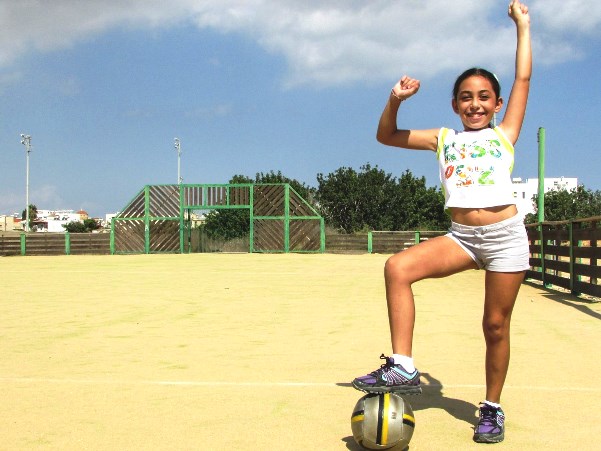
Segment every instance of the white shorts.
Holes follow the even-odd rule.
[[[446,236],[458,243],[477,264],[479,268],[497,272],[517,272],[530,269],[529,258],[529,244],[526,229],[521,216],[517,215],[500,222],[483,226],[468,226],[452,222],[450,230]]]

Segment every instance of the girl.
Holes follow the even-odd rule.
[[[401,103],[418,92],[420,81],[404,75],[394,87],[379,122],[377,140],[383,144],[409,149],[431,150],[437,153],[446,206],[453,220],[450,232],[445,236],[429,240],[389,258],[385,266],[385,283],[393,356],[380,356],[386,362],[378,369],[353,381],[354,388],[371,393],[394,392],[405,394],[421,394],[420,375],[413,365],[412,348],[415,308],[411,285],[419,280],[446,276],[469,269],[485,269],[485,294],[482,326],[486,345],[486,398],[480,405],[480,417],[472,438],[477,442],[501,442],[504,437],[504,414],[499,403],[508,368],[510,351],[509,336],[511,315],[518,292],[529,264],[529,250],[525,228],[514,201],[510,174],[513,166],[513,146],[517,141],[525,114],[531,74],[530,20],[527,6],[516,0],[511,1],[508,13],[517,28],[517,44],[514,82],[502,122],[496,128],[492,121],[503,105],[498,79],[491,73],[479,68],[470,69],[459,76],[453,88],[452,108],[463,124],[463,131],[447,129],[413,130],[397,129],[397,113]]]

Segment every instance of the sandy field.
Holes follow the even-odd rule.
[[[390,352],[382,273],[386,255],[330,255],[195,254],[187,255],[0,257],[0,450],[359,450],[352,437],[350,415],[361,394],[350,386],[350,380],[380,366],[379,354]],[[416,428],[409,450],[468,450],[494,447],[500,450],[599,450],[598,410],[601,403],[601,361],[598,350],[601,339],[601,305],[526,283],[521,289],[512,320],[512,359],[502,402],[507,418],[506,441],[497,445],[481,445],[471,442],[478,404],[484,397],[484,343],[480,327],[484,272],[471,271],[444,279],[424,281],[415,285],[417,312],[414,357],[423,377],[423,395],[408,398],[415,412]]]

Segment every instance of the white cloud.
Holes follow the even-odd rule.
[[[0,67],[7,67],[21,55],[33,51],[51,51],[73,45],[81,40],[114,27],[168,27],[180,22],[190,22],[201,28],[209,28],[225,33],[239,33],[249,36],[270,52],[284,56],[289,68],[287,84],[333,85],[395,78],[407,72],[424,79],[450,69],[456,71],[475,64],[487,66],[500,73],[512,71],[515,36],[512,23],[496,0],[406,0],[402,1],[312,0],[301,2],[294,0],[124,0],[55,0],[48,2],[41,0],[26,0],[17,2],[4,2],[0,7]],[[530,6],[538,63],[560,63],[583,55],[585,51],[579,47],[578,36],[599,39],[601,17],[601,3],[591,0],[533,0]]]
[[[59,189],[57,186],[45,184],[45,185],[40,186],[33,189],[30,194],[30,203],[34,204],[37,206],[45,205],[49,205],[56,206],[52,208],[60,209],[64,207],[64,200],[59,193]]]
[[[21,213],[25,207],[25,194],[19,194],[12,192],[6,191],[4,192],[0,192],[0,212],[4,212],[3,214]]]
[[[59,195],[59,189],[53,185],[44,185],[31,189],[29,195],[29,203],[40,207],[44,205],[52,205],[58,208],[63,208],[64,202],[63,198]],[[0,192],[0,212],[21,213],[25,208],[25,192],[20,193],[10,190]]]
[[[540,20],[549,31],[564,33],[568,35],[581,34],[600,36],[601,32],[600,28],[601,22],[601,3],[595,0],[533,0],[531,8]]]

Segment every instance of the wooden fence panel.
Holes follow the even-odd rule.
[[[105,255],[110,253],[110,233],[69,233],[70,249],[70,255],[94,254]]]
[[[333,253],[366,253],[368,249],[368,238],[367,234],[330,234],[326,233],[326,252]]]
[[[21,255],[21,240],[20,233],[10,233],[0,233],[0,255],[5,256]]]
[[[66,255],[65,234],[43,233],[33,233],[31,234],[27,234],[26,239],[26,255],[34,256],[47,255]]]
[[[601,217],[596,217],[569,221],[550,222],[539,224],[528,225],[527,229],[530,242],[530,248],[531,256],[530,260],[531,268],[527,273],[527,278],[540,281],[547,286],[553,285],[569,290],[573,293],[599,297],[601,293],[601,288],[598,282],[600,274],[598,263],[601,253],[598,243],[601,238],[601,231],[599,224]]]

